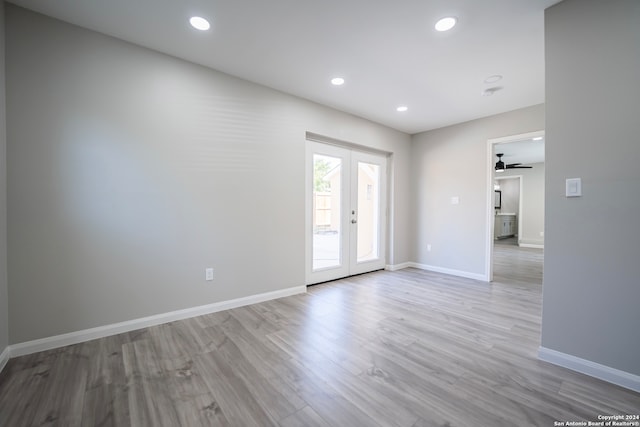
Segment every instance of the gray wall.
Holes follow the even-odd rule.
[[[640,207],[640,83],[640,3],[636,0],[567,0],[548,9],[545,14],[546,24],[546,224],[542,346],[640,376],[640,341],[637,336],[640,323],[640,226],[638,222]],[[565,178],[582,177],[583,198],[564,198]]]
[[[8,313],[7,265],[7,248],[6,195],[7,190],[6,179],[6,131],[5,84],[5,35],[4,2],[0,0],[0,353],[2,353],[9,344]]]
[[[498,181],[501,186],[501,206],[500,213],[515,213],[519,219],[520,211],[519,213],[520,190],[520,180],[516,178],[511,179],[501,180]]]
[[[518,221],[522,220],[522,233],[518,239],[520,243],[540,245],[544,245],[544,237],[539,234],[544,231],[544,207],[545,163],[535,163],[530,165],[533,169],[509,169],[504,172],[499,174],[500,177],[518,175],[522,176],[522,211]],[[508,211],[502,209],[503,213]],[[498,181],[502,184],[503,181]]]
[[[409,186],[409,135],[149,50],[7,5],[7,114],[9,259],[10,341],[16,343],[151,315],[305,284],[304,215],[305,131],[393,152],[393,222],[392,264],[410,261]],[[204,268],[215,267],[215,282],[204,282]]]
[[[486,228],[488,171],[487,166],[487,143],[489,139],[536,131],[544,129],[544,105],[538,105],[415,135],[412,140],[412,180],[414,199],[414,222],[415,226],[414,259],[418,263],[482,275],[486,274],[485,269]],[[453,206],[450,202],[452,196],[459,196],[459,204]],[[432,244],[432,250],[427,252],[427,244]]]

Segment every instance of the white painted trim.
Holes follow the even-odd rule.
[[[386,238],[386,261],[391,262],[395,262],[395,251],[394,247],[395,239],[394,233],[395,227],[394,228],[395,220],[395,178],[394,180],[395,172],[395,158],[393,152],[387,156],[387,174],[386,178],[387,186],[387,199],[386,206],[387,212],[386,219],[387,223],[385,225],[386,230],[385,234]]]
[[[640,376],[613,368],[571,355],[547,348],[539,346],[538,358],[544,361],[575,371],[606,381],[640,393]]]
[[[309,190],[313,185],[313,169],[312,165],[313,161],[313,154],[312,145],[308,139],[305,143],[305,225],[304,233],[305,245],[305,284],[309,284],[311,281],[312,261],[313,241],[311,233],[312,227],[313,193]]]
[[[377,149],[372,147],[334,138],[319,134],[307,131],[305,134],[305,139],[309,141],[318,142],[324,144],[332,145],[348,149],[353,150],[370,153],[383,156],[387,156],[393,153],[392,152],[384,150]]]
[[[0,354],[0,371],[1,373],[9,360],[10,356],[10,347],[6,347]]]
[[[16,344],[9,347],[11,357],[15,357],[75,344],[139,329],[194,317],[262,302],[294,295],[306,292],[306,286],[298,286],[285,289],[204,305],[122,322],[98,327]]]
[[[527,248],[544,249],[544,245],[540,244],[521,243],[519,243],[518,246],[520,247]]]
[[[392,272],[411,267],[413,263],[409,262],[406,262],[404,263],[392,265],[387,265],[385,266],[385,270],[392,271]]]
[[[409,267],[412,267],[424,270],[440,273],[461,277],[478,280],[486,282],[487,281],[485,275],[481,274],[446,268],[411,262]]]

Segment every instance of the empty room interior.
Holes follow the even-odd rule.
[[[170,1],[0,0],[0,426],[476,426],[640,425],[640,83],[640,0],[441,0],[389,2],[210,0]]]

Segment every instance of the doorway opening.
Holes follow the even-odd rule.
[[[306,284],[309,285],[385,268],[386,227],[387,157],[381,154],[366,152],[351,148],[307,140],[306,219]]]
[[[512,176],[496,176],[493,183],[496,203],[494,203],[495,214],[494,219],[494,243],[513,244],[518,245],[520,241],[519,237],[522,233],[521,228],[524,221],[526,213],[522,210],[523,175],[514,175]]]
[[[527,256],[527,250],[538,250],[541,261],[544,244],[544,130],[488,140],[488,174],[486,254],[486,281],[493,281],[496,258],[496,246],[500,249],[497,256],[502,275],[506,271],[516,271],[520,266],[517,260]]]

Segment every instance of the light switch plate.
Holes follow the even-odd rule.
[[[456,205],[459,204],[459,198],[458,196],[455,196],[451,197],[451,203],[452,205]]]
[[[578,197],[582,196],[581,182],[581,178],[572,178],[570,179],[566,179],[566,197]]]

